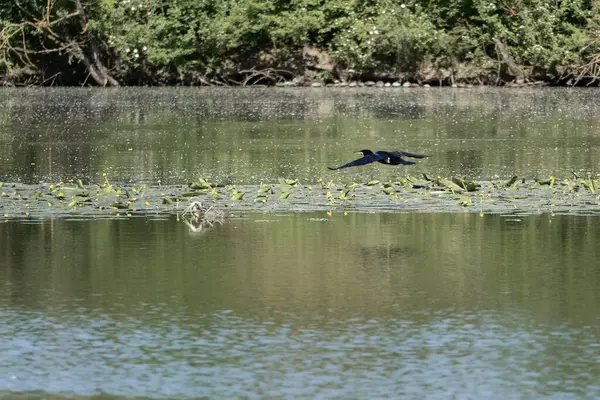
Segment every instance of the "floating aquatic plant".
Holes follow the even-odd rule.
[[[408,210],[400,204],[411,204],[410,209],[434,211],[438,209],[459,211],[462,207],[475,208],[475,212],[484,213],[506,212],[514,209],[523,212],[574,212],[581,210],[599,212],[599,175],[588,173],[566,179],[531,180],[527,182],[514,176],[510,179],[480,182],[462,177],[430,179],[426,174],[422,178],[408,177],[385,181],[372,180],[365,183],[324,181],[320,179],[317,186],[302,185],[295,179],[281,179],[279,183],[244,186],[233,185],[223,186],[214,185],[206,180],[196,180],[199,188],[193,189],[189,185],[179,186],[121,185],[110,181],[105,174],[100,184],[88,183],[79,179],[71,179],[46,185],[3,184],[4,191],[0,191],[0,209],[13,217],[58,213],[85,213],[89,215],[108,213],[115,216],[115,210],[122,216],[150,212],[175,212],[194,198],[201,198],[208,204],[248,211],[264,205],[263,210],[269,211],[278,203],[270,201],[270,196],[277,196],[277,200],[285,200],[281,205],[277,204],[278,209],[305,210],[317,210],[326,208],[339,211],[351,206],[353,210],[382,210],[393,211]],[[243,201],[249,192],[255,194],[251,202]]]
[[[504,185],[505,187],[510,188],[514,187],[518,179],[518,176],[515,175]]]
[[[191,189],[200,190],[207,189],[211,189],[212,185],[209,183],[207,179],[203,178],[199,178],[197,181],[188,183],[188,187]]]
[[[235,200],[234,201],[238,200],[242,200],[246,192],[235,189],[234,189],[232,193],[231,200]]]
[[[474,204],[471,198],[465,197],[458,199],[457,203],[461,205],[466,207],[467,206],[471,206]]]
[[[258,193],[274,193],[271,186],[270,185],[266,185],[262,184],[261,185],[258,190]]]
[[[481,186],[478,182],[474,180],[468,181],[462,178],[452,178],[452,182],[455,183],[455,184],[468,192],[472,192],[476,191],[481,188]]]
[[[327,190],[329,190],[333,185],[334,184],[333,181],[329,180],[331,181],[325,182],[321,177],[318,181],[318,183],[320,183],[322,189]]]

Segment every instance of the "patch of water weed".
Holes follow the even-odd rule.
[[[302,184],[296,179],[282,178],[276,183],[263,183],[255,185],[232,185],[214,184],[204,177],[185,185],[172,185],[148,184],[134,185],[113,183],[104,173],[100,183],[88,183],[76,178],[50,184],[26,185],[17,183],[0,183],[0,214],[5,219],[47,218],[70,215],[93,217],[128,217],[136,215],[163,214],[185,215],[189,222],[193,212],[199,215],[201,210],[285,212],[317,211],[338,212],[477,212],[481,215],[492,213],[526,214],[549,213],[585,213],[600,214],[599,175],[590,172],[584,175],[561,179],[552,175],[546,179],[525,179],[514,176],[508,180],[477,181],[463,177],[430,177],[424,174],[422,178],[409,176],[390,181],[369,180],[365,182],[325,180],[321,178],[313,185]]]

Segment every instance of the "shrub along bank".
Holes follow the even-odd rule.
[[[213,85],[290,84],[360,80],[405,81],[434,84],[486,84],[523,83],[542,80],[554,84],[595,84],[600,75],[600,0],[409,0],[405,2],[388,0],[20,0],[1,2],[0,7],[0,82],[7,84],[77,85],[88,84],[113,86],[128,85],[208,84]]]

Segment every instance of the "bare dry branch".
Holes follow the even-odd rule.
[[[283,75],[294,76],[293,72],[281,69],[268,68],[261,70],[243,70],[239,72],[242,74],[251,74],[245,78],[242,83],[242,86],[247,86],[247,84],[255,78],[259,78],[253,82],[255,84],[263,80],[268,79],[274,82],[279,82],[285,79]]]
[[[28,55],[58,53],[65,52],[83,63],[96,83],[103,86],[119,86],[118,82],[111,76],[107,69],[101,61],[100,52],[93,36],[86,32],[88,21],[84,8],[80,0],[73,0],[77,10],[52,20],[52,13],[57,0],[47,0],[45,9],[41,18],[32,17],[31,20],[15,24],[9,24],[0,31],[0,51],[9,52],[17,55],[23,64],[35,67],[34,63]],[[81,32],[87,34],[83,42],[58,33],[53,29],[58,25],[74,18],[77,18],[81,27]],[[47,39],[54,43],[54,47],[46,48],[45,43],[40,43],[44,50],[29,49],[26,40],[26,27],[40,32]],[[10,40],[20,33],[22,42],[18,45],[13,44]],[[17,0],[17,5],[25,14],[29,13],[21,6]]]

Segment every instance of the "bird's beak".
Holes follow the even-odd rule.
[[[361,151],[357,151],[356,154],[364,155],[363,154],[363,152]]]

